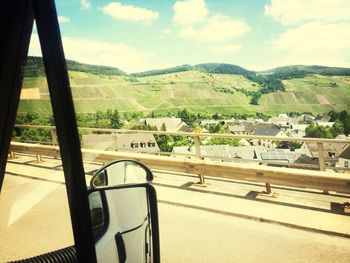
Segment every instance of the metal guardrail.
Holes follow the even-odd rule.
[[[125,152],[106,151],[87,149],[81,149],[84,158],[103,163],[118,159],[134,159],[144,163],[152,169],[183,173],[194,174],[199,175],[200,183],[204,183],[204,176],[207,176],[254,182],[265,183],[267,192],[271,194],[271,184],[300,188],[308,188],[350,194],[350,174],[341,174],[323,171],[315,171],[276,167],[229,163],[197,159],[185,159],[173,157],[168,157],[145,154]],[[59,157],[59,147],[35,144],[12,142],[10,148],[11,153],[17,152],[30,154]]]
[[[210,133],[180,132],[158,131],[137,130],[117,129],[93,128],[89,128],[79,127],[78,129],[81,131],[99,132],[112,133],[138,133],[158,135],[172,135],[176,136],[197,137],[227,138],[246,139],[258,139],[278,141],[302,142],[325,143],[350,143],[350,140],[344,139],[328,139],[324,138],[290,137],[277,137],[267,136],[247,135],[225,134]],[[15,127],[20,128],[39,128],[44,129],[55,130],[56,128],[55,126],[37,125],[22,125],[16,124]]]
[[[335,159],[324,159],[324,143],[343,143],[350,144],[350,140],[342,139],[307,138],[303,137],[302,138],[288,137],[276,137],[266,136],[246,135],[224,134],[185,132],[152,131],[138,130],[115,129],[95,128],[89,128],[79,127],[80,131],[109,133],[120,134],[136,133],[158,135],[169,135],[191,137],[194,139],[195,153],[187,156],[194,156],[198,158],[205,157],[211,158],[211,156],[205,156],[201,154],[200,143],[200,139],[204,137],[219,138],[245,139],[262,140],[284,141],[291,142],[309,142],[316,143],[319,159],[319,165],[317,166],[310,164],[305,164],[301,165],[297,164],[282,164],[279,162],[259,160],[258,162],[263,164],[276,165],[299,168],[319,169],[321,171],[325,171],[327,166],[327,161],[333,160]],[[52,145],[57,145],[56,132],[55,126],[37,125],[18,125],[17,123],[16,128],[32,128],[47,129],[51,131]],[[337,167],[336,171],[346,171],[346,168]],[[169,153],[164,153],[160,152],[160,154],[171,154]],[[246,160],[250,162],[254,162],[254,160]],[[177,155],[185,155],[187,154],[175,154]]]

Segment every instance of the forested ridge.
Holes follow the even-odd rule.
[[[192,70],[196,70],[210,74],[231,74],[240,75],[258,84],[261,87],[256,91],[247,90],[242,88],[235,88],[233,89],[244,94],[250,99],[250,104],[257,105],[259,104],[259,100],[263,94],[266,94],[285,90],[282,80],[286,80],[296,78],[304,78],[305,76],[315,74],[327,76],[350,76],[350,68],[331,67],[319,66],[309,66],[297,65],[287,66],[259,72],[248,70],[237,65],[224,63],[205,63],[192,66],[187,64],[170,68],[127,74],[118,68],[105,66],[85,64],[71,60],[66,60],[68,70],[91,73],[97,75],[124,75],[136,78],[183,72]],[[27,61],[24,73],[25,77],[35,77],[44,75],[44,69],[43,62],[41,57],[34,57],[30,56]]]

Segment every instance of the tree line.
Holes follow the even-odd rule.
[[[330,113],[329,111],[330,121],[335,123],[331,126],[333,127],[318,125],[313,122],[312,121],[308,127],[307,127],[305,131],[306,133],[306,137],[323,138],[334,138],[341,134],[349,135],[350,133],[350,114],[346,111],[337,112],[335,111],[331,111]]]
[[[117,68],[113,67],[87,64],[71,60],[66,60],[67,69],[72,71],[76,71],[89,73],[97,75],[126,75],[126,73]],[[24,77],[32,77],[45,76],[45,71],[42,57],[29,56],[26,64],[24,68]]]

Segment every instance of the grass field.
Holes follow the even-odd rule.
[[[184,108],[194,112],[219,113],[249,113],[262,112],[270,115],[289,111],[312,112],[316,114],[327,112],[331,110],[338,110],[350,109],[350,77],[340,77],[336,76],[328,77],[317,75],[313,75],[302,78],[283,81],[287,92],[270,93],[262,96],[257,106],[249,104],[250,98],[231,88],[242,88],[254,91],[259,89],[259,85],[252,82],[240,75],[222,74],[211,74],[198,71],[190,71],[153,76],[136,78],[125,76],[99,76],[87,73],[70,71],[70,80],[75,106],[77,112],[94,112],[98,110],[117,109],[121,112],[149,112],[153,111],[164,114],[177,111]],[[19,107],[19,111],[34,111],[42,113],[51,112],[47,83],[44,77],[25,78],[23,88],[39,88],[41,100],[22,100]]]

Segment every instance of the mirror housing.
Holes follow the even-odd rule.
[[[126,184],[138,184],[151,183],[153,179],[153,174],[149,168],[140,162],[133,160],[117,160],[107,164],[97,171],[90,181],[90,188],[105,187],[109,187],[121,185]]]
[[[96,255],[99,262],[114,262],[118,263],[127,262],[160,262],[159,233],[158,212],[156,192],[154,188],[151,184],[153,177],[151,170],[142,163],[132,160],[118,160],[107,164],[97,171],[90,181],[91,188],[88,192],[91,219],[95,244]]]
[[[160,250],[159,231],[158,212],[156,192],[154,188],[151,184],[128,184],[110,187],[103,187],[93,188],[88,191],[90,207],[91,218],[95,241],[95,248],[98,261],[103,262],[123,262],[127,261],[134,262],[150,262],[155,263],[160,262]],[[101,201],[97,201],[97,195],[101,197]]]

